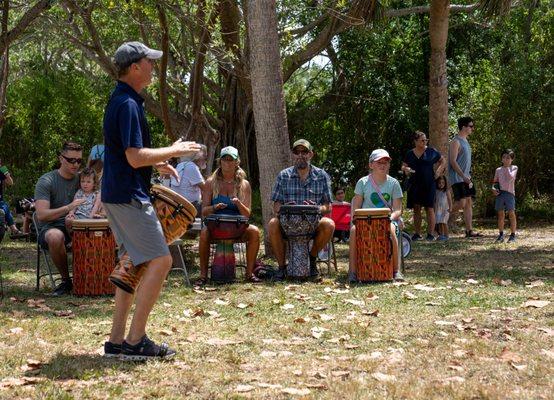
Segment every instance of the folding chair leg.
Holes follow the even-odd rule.
[[[40,249],[38,243],[37,244],[37,251],[36,270],[36,291],[39,291],[40,289],[40,252],[41,254]]]
[[[335,245],[334,241],[331,241],[332,245],[333,256],[333,260],[334,264],[335,272],[338,272],[338,269],[336,255]]]
[[[182,249],[180,244],[178,244],[177,247],[178,254],[180,259],[185,278],[185,281],[186,285],[191,286],[191,284],[186,266],[182,252]]]
[[[45,252],[42,252],[44,257],[45,264],[48,271],[48,276],[49,276],[52,288],[53,289],[55,289],[56,286],[51,267],[49,261]]]

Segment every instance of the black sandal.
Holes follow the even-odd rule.
[[[255,275],[251,275],[251,276],[245,278],[245,281],[254,284],[258,284],[263,282],[262,280]]]
[[[208,281],[207,278],[200,278],[195,281],[194,286],[204,286],[206,285]]]

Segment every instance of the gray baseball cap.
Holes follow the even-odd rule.
[[[149,59],[155,60],[161,58],[164,52],[157,50],[151,49],[142,43],[137,41],[132,42],[126,42],[121,45],[116,51],[114,55],[114,61],[118,68],[123,69],[140,60],[145,57]]]

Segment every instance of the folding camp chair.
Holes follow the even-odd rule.
[[[48,250],[41,247],[38,239],[40,234],[38,222],[38,218],[35,211],[32,216],[33,225],[37,236],[37,240],[36,277],[36,290],[39,291],[40,287],[40,281],[42,277],[48,276],[53,290],[56,286],[56,281],[61,280],[62,277],[54,278],[54,274],[59,275],[58,271],[54,272],[52,268],[51,263],[53,263]],[[43,259],[46,268],[46,272],[41,272],[41,258]]]

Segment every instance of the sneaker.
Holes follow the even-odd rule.
[[[167,360],[173,358],[176,354],[175,350],[169,348],[167,344],[165,343],[158,345],[145,335],[137,345],[131,345],[124,341],[121,346],[121,359],[128,361],[145,361],[151,359],[158,359]]]
[[[52,294],[54,296],[61,296],[65,295],[70,294],[73,288],[72,281],[70,280],[64,280],[55,288]]]
[[[465,237],[468,238],[478,237],[482,237],[482,234],[477,232],[475,232],[472,230],[468,231],[465,231]]]
[[[399,270],[395,272],[394,273],[393,279],[396,281],[404,281],[404,277],[400,270]]]
[[[106,358],[118,358],[121,354],[122,349],[122,345],[121,344],[117,344],[107,341],[104,344],[104,355],[102,355]]]
[[[279,267],[278,269],[273,276],[273,280],[276,281],[283,281],[286,277],[286,266],[282,267]]]
[[[511,233],[513,234],[510,234],[510,235],[507,242],[509,243],[514,242],[515,242],[516,238],[515,239],[515,234]]]
[[[439,235],[437,239],[437,241],[448,241],[449,239],[449,237],[445,235]]]
[[[435,239],[435,237],[433,235],[428,233],[426,236],[425,240],[428,241],[434,241]]]
[[[495,240],[495,243],[500,243],[504,242],[504,234],[502,233],[501,232]]]
[[[422,236],[416,233],[414,234],[413,234],[411,238],[413,242],[414,241],[418,241],[423,239]]]

